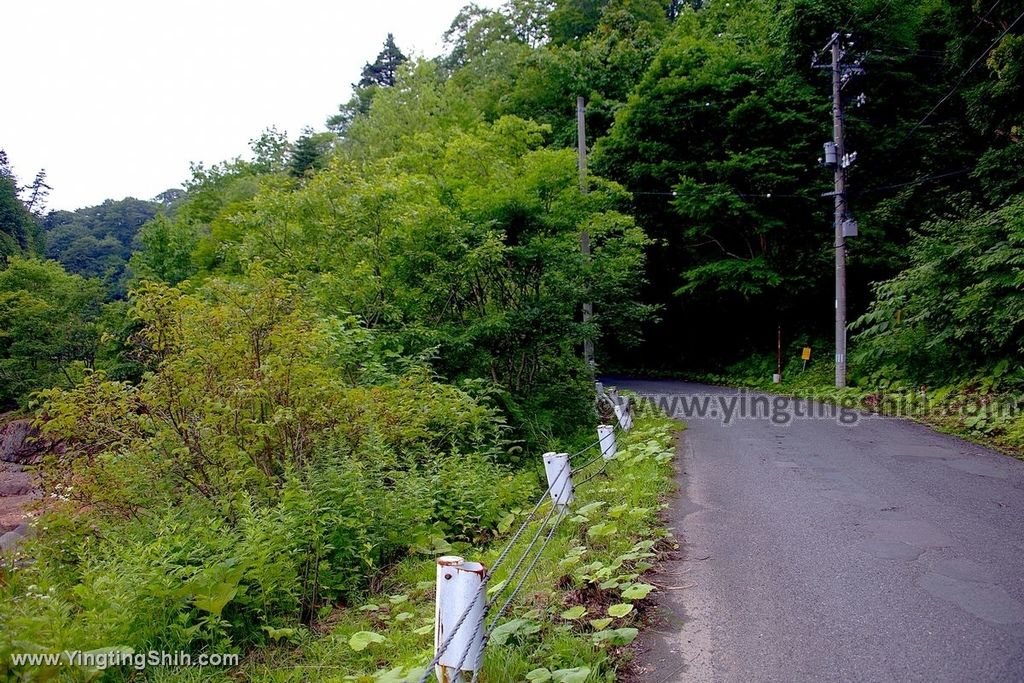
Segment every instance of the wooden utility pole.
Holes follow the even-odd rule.
[[[844,62],[847,47],[852,47],[852,40],[845,44],[841,33],[835,32],[825,47],[812,57],[812,67],[832,70],[832,107],[834,140],[825,144],[824,165],[834,168],[834,191],[825,194],[834,197],[835,318],[835,387],[840,388],[846,387],[847,362],[846,313],[846,239],[858,235],[857,222],[849,215],[847,197],[847,169],[856,160],[857,152],[848,153],[844,137],[843,88],[852,77],[865,73],[861,65],[864,58],[860,56],[851,64]],[[826,51],[831,52],[831,63],[820,63],[817,58]],[[866,98],[862,94],[855,99],[856,104],[863,104]]]
[[[835,269],[835,388],[842,388],[846,386],[847,353],[846,324],[846,249],[843,223],[846,218],[846,156],[844,134],[842,100],[843,70],[842,65],[843,49],[838,32],[833,38],[831,47],[832,67],[833,123],[837,162],[834,173],[834,247]]]
[[[585,122],[585,100],[583,96],[577,96],[578,164],[580,194],[586,194],[588,190],[587,183],[587,156]],[[588,332],[584,340],[584,359],[591,373],[595,371],[594,346],[593,341]],[[591,252],[589,231],[584,225],[580,237],[580,248],[585,260],[589,261]],[[593,306],[591,301],[583,302],[582,319],[584,324],[589,323],[593,313]]]

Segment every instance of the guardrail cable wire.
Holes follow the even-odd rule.
[[[556,530],[567,516],[567,508],[559,508],[552,500],[552,505],[540,522],[536,531],[496,594],[486,602],[474,630],[482,629],[492,609],[506,592],[529,557],[529,562],[515,587],[493,617],[483,636],[480,648],[480,655],[482,660],[484,650],[500,620],[520,592],[553,538]],[[565,473],[575,474],[603,458],[603,451],[596,456],[571,470],[563,469],[536,502],[532,510],[509,540],[490,569],[485,573],[478,592],[456,622],[452,630],[441,644],[418,682],[427,683],[435,668],[481,598],[486,596],[490,579],[511,554],[513,549]],[[575,485],[579,487],[605,472],[607,465],[606,460],[601,468]],[[595,447],[600,446],[601,440],[599,439],[569,457],[576,457]],[[465,648],[455,669],[461,671],[471,648]],[[572,482],[570,477],[561,482],[560,495]],[[538,549],[533,550],[546,527],[548,532]],[[472,683],[477,683],[479,675],[479,666],[472,675]],[[613,426],[613,435],[623,430],[617,421]],[[604,394],[607,401],[612,402],[611,398]],[[551,521],[557,509],[559,514]]]

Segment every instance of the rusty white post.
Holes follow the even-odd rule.
[[[632,427],[632,417],[630,413],[630,408],[629,397],[624,397],[613,405],[615,416],[622,430],[627,431]]]
[[[543,456],[544,465],[550,493],[553,503],[563,509],[573,501],[574,497],[573,485],[571,478],[571,470],[568,453],[547,452]]]
[[[605,460],[609,460],[615,457],[617,449],[613,425],[599,425],[597,429],[602,456]]]
[[[438,661],[435,671],[439,683],[453,683],[461,678],[458,668],[462,662],[462,670],[476,672],[481,664],[483,633],[483,614],[486,600],[484,596],[478,596],[484,585],[486,570],[483,564],[466,560],[458,556],[444,556],[436,559],[435,636],[435,655],[461,619],[462,623]],[[462,618],[468,608],[470,612]]]

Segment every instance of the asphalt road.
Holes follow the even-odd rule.
[[[738,406],[730,424],[723,424],[720,396],[730,401],[737,391],[676,382],[621,380],[612,383],[644,393],[710,395],[718,417],[685,417],[689,426],[680,443],[680,497],[669,513],[681,550],[655,580],[663,586],[654,627],[640,642],[638,677],[643,682],[703,681],[1024,681],[1024,463],[908,421],[866,416],[849,426],[830,418],[800,418],[781,426],[768,419],[738,418]]]

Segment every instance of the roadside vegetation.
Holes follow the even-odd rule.
[[[432,652],[434,557],[454,553],[492,564],[537,495],[544,493],[538,455],[517,473],[479,458],[459,457],[401,472],[401,484],[394,464],[369,463],[355,455],[340,433],[331,450],[311,464],[305,476],[285,476],[274,489],[220,492],[209,501],[233,506],[230,520],[199,498],[152,492],[144,507],[129,509],[144,498],[113,499],[118,468],[138,473],[154,463],[106,464],[101,473],[107,496],[55,485],[61,501],[36,523],[40,532],[6,566],[0,617],[11,640],[0,642],[5,663],[12,651],[196,651],[249,653],[236,669],[150,669],[153,680],[308,680],[309,676],[361,681],[417,680]],[[619,440],[619,454],[606,464],[592,447],[573,464],[591,463],[577,476],[577,498],[492,636],[483,668],[488,681],[578,681],[612,676],[633,639],[653,585],[643,581],[666,534],[659,515],[673,486],[674,435],[679,425],[649,408]],[[525,540],[555,521],[546,502],[512,551],[513,560],[530,550]],[[121,410],[108,387],[92,387],[97,400],[111,403],[102,421],[113,427]],[[57,675],[57,667],[27,667],[6,672],[15,679],[42,680]],[[451,437],[467,438],[486,411],[468,416]],[[108,513],[89,515],[90,529],[81,530],[81,499]],[[88,680],[98,671],[64,667],[62,675]],[[430,382],[400,391],[410,400],[421,399]],[[133,670],[124,667],[106,670],[113,679],[129,678]],[[503,588],[508,565],[492,581],[492,592]],[[465,410],[469,400],[449,394],[458,409]],[[365,416],[359,427],[372,429],[375,416]],[[155,481],[137,482],[153,491]]]
[[[619,438],[619,454],[600,475],[601,460],[576,475],[577,482],[595,476],[578,487],[572,508],[551,539],[509,611],[502,617],[485,651],[482,679],[490,682],[607,680],[630,655],[627,647],[636,636],[655,587],[643,579],[668,541],[659,514],[673,488],[674,435],[679,426],[652,409],[639,416],[633,430]],[[404,560],[382,577],[375,591],[350,605],[330,611],[318,629],[291,631],[275,649],[259,652],[243,665],[246,677],[255,680],[302,680],[336,671],[352,672],[355,681],[418,680],[433,641],[435,562],[421,555]],[[500,522],[500,534],[485,548],[460,542],[442,549],[491,565],[506,545],[509,529],[515,529],[529,510],[517,506]],[[543,525],[550,507],[546,503],[511,551],[513,563],[527,549],[527,543]],[[493,578],[489,596],[511,594],[511,586],[505,586],[508,565]],[[597,455],[593,449],[579,456],[579,464]]]

